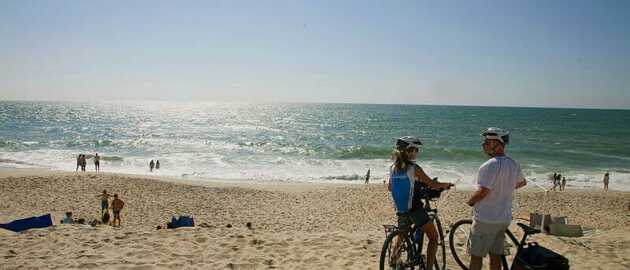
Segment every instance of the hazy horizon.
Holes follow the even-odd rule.
[[[175,3],[164,1],[130,1],[123,4],[91,2],[53,1],[36,2],[7,1],[0,13],[0,94],[0,100],[63,101],[123,101],[134,100],[192,102],[405,104],[470,106],[563,108],[630,109],[630,18],[627,14],[630,2],[542,1],[469,3],[464,1],[450,1],[437,3],[356,1],[280,2],[219,1],[195,3]]]
[[[88,104],[92,103],[96,104],[103,103],[105,104],[110,103],[132,103],[165,103],[184,104],[188,103],[193,104],[250,104],[254,105],[259,104],[310,104],[315,105],[319,104],[326,105],[383,105],[420,106],[429,106],[460,107],[478,107],[501,108],[524,108],[547,109],[574,109],[597,110],[630,110],[630,108],[612,108],[590,107],[565,107],[559,106],[555,107],[533,106],[489,105],[461,104],[429,104],[417,103],[413,104],[407,103],[373,103],[351,102],[302,102],[280,101],[275,102],[271,101],[256,102],[254,101],[249,102],[237,101],[197,101],[175,100],[100,100],[45,100],[4,99],[0,99],[0,102],[40,102],[45,103],[49,102],[54,103],[84,103]]]

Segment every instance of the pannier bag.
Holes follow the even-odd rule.
[[[511,270],[570,270],[568,259],[557,253],[544,247],[537,245],[539,244],[534,242],[527,244],[529,245],[518,251],[513,263]]]

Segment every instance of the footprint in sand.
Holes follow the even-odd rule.
[[[254,239],[250,241],[250,244],[253,245],[261,245],[265,242],[262,240]]]
[[[200,243],[204,243],[209,239],[206,237],[198,237],[194,239],[195,242]]]

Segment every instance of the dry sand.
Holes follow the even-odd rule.
[[[0,269],[313,269],[376,269],[384,236],[381,224],[392,224],[394,215],[387,190],[381,185],[340,185],[273,183],[231,183],[209,182],[203,184],[186,181],[111,174],[82,174],[24,170],[0,171],[0,222],[52,212],[57,225],[65,212],[73,210],[75,217],[91,220],[100,215],[100,201],[96,196],[104,189],[120,195],[127,205],[122,213],[123,227],[76,225],[58,225],[45,229],[36,229],[17,234],[0,230]],[[594,229],[586,237],[576,238],[536,235],[533,239],[569,258],[573,269],[630,269],[630,213],[627,208],[630,198],[630,192],[570,191],[548,193],[547,208],[551,214],[567,216],[570,223]],[[470,191],[450,191],[437,203],[443,224],[449,225],[459,219],[470,217],[470,208],[463,204]],[[541,211],[543,194],[532,189],[518,192],[515,204],[515,216],[526,216],[529,211]],[[172,230],[155,230],[156,225],[163,225],[175,214],[192,214],[198,227]],[[450,269],[458,269],[448,254]],[[245,226],[246,222],[252,222],[252,230]]]

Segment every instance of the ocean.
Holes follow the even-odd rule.
[[[396,138],[407,135],[419,136],[424,145],[418,156],[418,162],[430,176],[470,187],[478,168],[486,159],[481,150],[479,132],[486,127],[496,126],[508,129],[512,133],[507,153],[520,163],[527,178],[542,185],[549,185],[548,176],[556,171],[567,177],[569,186],[584,188],[601,188],[602,175],[608,170],[611,174],[611,189],[630,190],[630,110],[567,109],[541,108],[355,104],[259,104],[225,103],[125,102],[34,102],[0,101],[0,167],[29,168],[45,168],[53,170],[75,171],[77,154],[101,155],[101,171],[146,175],[159,175],[197,180],[319,182],[344,183],[362,183],[367,170],[371,169],[371,182],[381,183],[386,179],[391,162],[389,158]],[[150,160],[160,160],[161,168],[150,173],[148,164]],[[93,160],[88,160],[88,171],[94,171]]]

